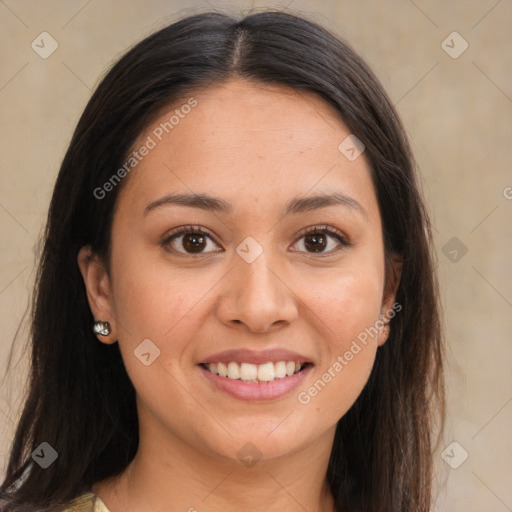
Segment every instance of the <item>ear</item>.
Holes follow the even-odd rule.
[[[386,341],[389,335],[391,326],[389,322],[402,308],[402,305],[396,303],[396,294],[402,276],[403,260],[398,254],[393,254],[386,258],[386,263],[385,282],[381,310],[381,316],[384,326],[381,330],[378,336],[378,346],[382,346]]]
[[[102,343],[111,344],[115,343],[117,339],[110,280],[105,264],[98,255],[94,254],[90,246],[85,246],[80,249],[77,259],[78,265],[84,281],[89,305],[95,321],[109,322],[111,329],[110,334],[105,336],[98,334],[98,338]]]

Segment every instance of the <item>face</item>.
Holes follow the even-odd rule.
[[[387,338],[378,317],[393,308],[394,296],[386,293],[382,229],[377,200],[364,152],[357,158],[338,147],[351,133],[328,104],[314,95],[285,88],[235,81],[198,91],[169,108],[140,137],[134,148],[141,158],[125,178],[117,203],[112,228],[110,271],[84,248],[78,257],[95,319],[110,321],[112,334],[99,339],[105,343],[119,343],[125,365],[136,390],[141,429],[217,457],[240,458],[239,450],[255,450],[264,458],[289,454],[333,434],[336,423],[357,399],[369,377],[377,349]]]

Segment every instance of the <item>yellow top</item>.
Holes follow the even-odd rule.
[[[70,502],[68,508],[66,508],[64,512],[109,512],[109,511],[101,499],[97,495],[92,492],[87,492],[76,498]]]

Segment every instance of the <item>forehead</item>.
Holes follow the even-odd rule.
[[[132,172],[122,194],[129,197],[132,205],[139,202],[147,204],[163,194],[177,191],[191,193],[214,192],[233,204],[246,205],[253,200],[263,207],[265,198],[273,204],[286,201],[289,196],[305,195],[309,192],[331,192],[335,188],[353,196],[370,211],[377,206],[368,164],[363,154],[352,162],[339,150],[339,144],[351,134],[334,108],[315,94],[274,85],[250,83],[239,79],[210,87],[192,91],[167,109],[143,132],[134,146],[135,150],[149,141],[151,148]]]

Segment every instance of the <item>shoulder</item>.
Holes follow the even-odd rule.
[[[109,512],[105,505],[102,501],[97,495],[92,492],[88,492],[79,496],[70,502],[63,512]]]

